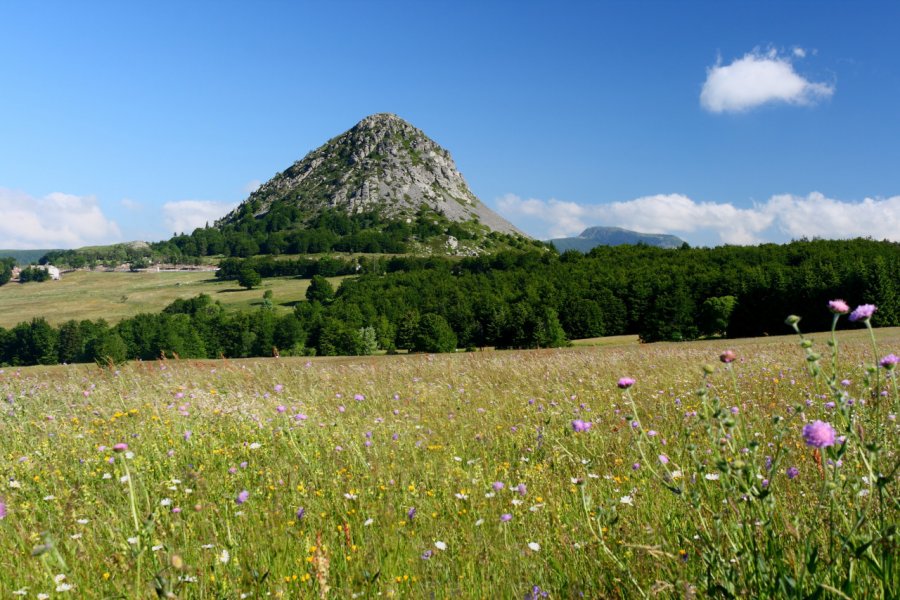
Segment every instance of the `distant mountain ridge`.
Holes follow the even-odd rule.
[[[677,236],[666,234],[655,234],[641,233],[617,227],[596,226],[587,228],[578,237],[560,238],[548,240],[561,252],[569,250],[575,250],[586,253],[598,246],[615,246],[629,244],[641,244],[670,249],[681,247],[686,242]]]
[[[51,250],[47,249],[41,250],[15,250],[7,249],[5,250],[0,250],[0,258],[7,257],[15,259],[18,265],[22,266],[35,263],[42,257]]]

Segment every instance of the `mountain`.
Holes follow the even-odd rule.
[[[386,222],[407,223],[415,231],[423,218],[440,227],[456,223],[457,227],[443,227],[438,237],[463,232],[462,239],[471,239],[476,246],[494,231],[523,241],[526,235],[490,209],[476,197],[457,168],[449,152],[419,130],[396,115],[383,113],[367,117],[349,130],[325,143],[262,185],[234,210],[215,224],[220,229],[258,230],[263,222],[267,231],[288,231],[319,226],[322,214],[376,215],[376,224],[384,228]]]
[[[595,247],[603,245],[610,246],[629,244],[644,244],[669,249],[681,247],[685,242],[677,236],[664,234],[653,234],[641,233],[616,227],[606,227],[599,226],[586,229],[577,237],[552,239],[548,241],[554,245],[558,251],[563,252],[567,250],[576,250],[586,253]]]

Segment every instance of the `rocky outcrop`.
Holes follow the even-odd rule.
[[[472,193],[449,153],[419,130],[395,115],[383,113],[366,117],[350,130],[324,144],[260,187],[240,206],[218,223],[226,224],[247,213],[244,205],[249,204],[255,217],[266,214],[275,203],[285,202],[297,207],[304,215],[310,216],[325,208],[338,209],[353,213],[376,211],[389,218],[409,218],[425,205],[455,223],[475,220],[495,231],[528,237],[486,206]]]

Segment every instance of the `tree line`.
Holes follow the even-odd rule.
[[[402,350],[434,352],[485,347],[512,348],[556,347],[572,339],[636,333],[643,342],[687,340],[713,336],[740,337],[787,333],[783,318],[792,313],[803,316],[806,331],[826,330],[832,323],[825,304],[833,298],[879,306],[872,323],[877,326],[900,326],[900,244],[859,239],[844,241],[803,240],[783,245],[770,244],[753,247],[682,248],[673,251],[645,246],[598,247],[589,253],[507,252],[457,260],[435,257],[371,257],[359,277],[346,278],[336,291],[321,273],[313,273],[306,300],[284,315],[275,309],[276,298],[264,297],[258,310],[231,314],[207,296],[177,301],[158,314],[141,314],[113,326],[100,322],[68,322],[54,328],[41,318],[0,332],[0,363],[16,365],[97,360],[152,359],[160,356],[203,357],[238,357],[283,354],[349,355]],[[246,265],[236,261],[229,269],[239,274]],[[247,264],[270,264],[256,259]]]

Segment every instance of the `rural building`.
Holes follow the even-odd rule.
[[[51,280],[60,280],[61,276],[59,268],[51,265],[37,265],[36,269],[37,268],[47,271],[50,276]]]

